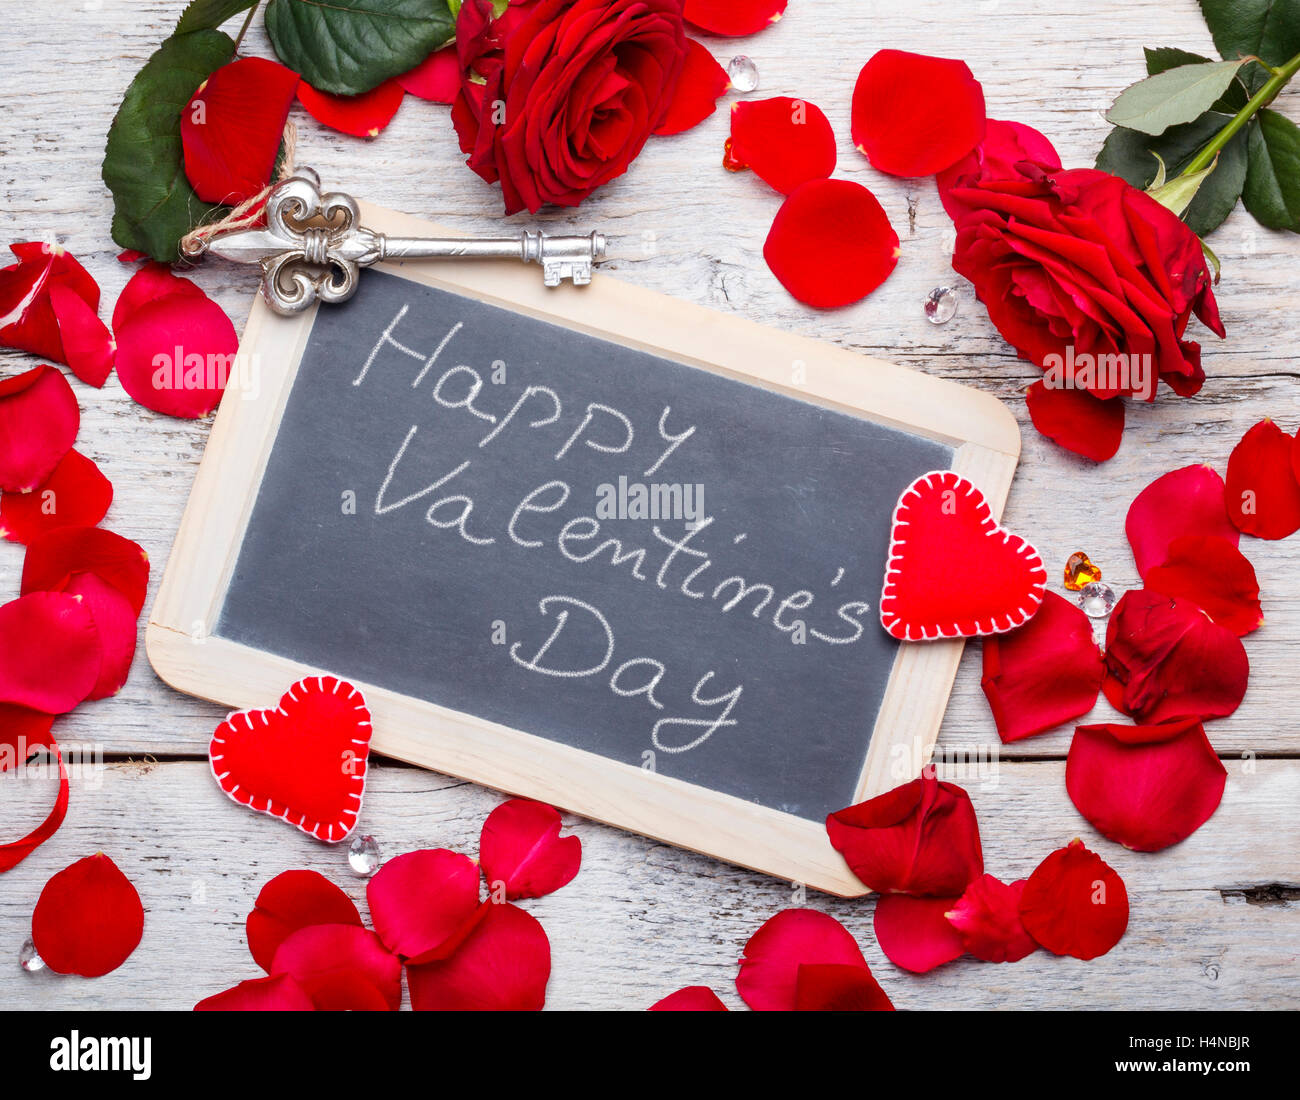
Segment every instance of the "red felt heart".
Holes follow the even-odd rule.
[[[342,840],[355,826],[363,795],[371,730],[371,716],[361,692],[346,682],[329,676],[308,678],[295,683],[282,697],[276,709],[233,712],[215,731],[208,750],[213,774],[223,791],[238,803],[286,821],[318,839],[332,843]]]
[[[968,480],[950,471],[936,471],[918,478],[901,495],[893,517],[892,537],[880,606],[881,622],[888,633],[899,640],[918,641],[1003,633],[1025,624],[1036,612],[1042,601],[1047,577],[1040,555],[1029,543],[997,525],[984,495]]]

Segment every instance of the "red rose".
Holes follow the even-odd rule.
[[[973,283],[995,326],[1022,356],[1047,372],[1049,385],[1086,390],[1102,400],[1122,394],[1153,399],[1158,376],[1182,396],[1196,393],[1204,381],[1199,344],[1182,338],[1192,312],[1221,338],[1224,334],[1199,238],[1171,211],[1117,177],[1089,168],[1050,173],[1023,161],[1014,179],[980,178],[950,191],[959,211],[953,268]]]
[[[491,0],[465,0],[458,17],[457,43],[462,85],[451,115],[469,166],[487,182],[500,181],[507,213],[539,210],[545,203],[575,207],[594,190],[625,171],[669,109],[687,51],[680,0],[544,0],[511,6],[494,21]]]

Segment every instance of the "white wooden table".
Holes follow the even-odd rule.
[[[1055,575],[1071,551],[1085,549],[1120,588],[1137,581],[1122,529],[1128,502],[1159,473],[1200,460],[1222,467],[1243,429],[1268,414],[1293,430],[1300,419],[1294,338],[1300,239],[1262,230],[1240,209],[1211,240],[1224,265],[1219,300],[1230,337],[1221,344],[1205,332],[1207,384],[1199,397],[1132,407],[1121,454],[1099,469],[1044,442],[1028,423],[1022,393],[1035,371],[1015,358],[949,265],[952,230],[930,181],[897,181],[874,172],[849,142],[849,95],[860,65],[880,46],[965,57],[984,85],[991,117],[1021,119],[1051,136],[1068,166],[1090,165],[1107,129],[1101,114],[1118,91],[1142,75],[1143,45],[1213,51],[1194,0],[1142,5],[1106,0],[1081,5],[1054,0],[792,0],[786,20],[750,41],[706,40],[722,60],[745,51],[759,64],[762,95],[801,95],[825,109],[841,141],[839,175],[866,183],[880,198],[904,242],[897,272],[874,296],[852,308],[821,314],[793,302],[764,266],[760,249],[779,200],[760,180],[720,168],[727,108],[687,135],[652,141],[631,172],[573,213],[545,215],[548,226],[652,238],[654,253],[610,264],[620,278],[981,387],[1004,398],[1024,424],[1025,454],[1005,519],[1037,544]],[[1129,934],[1109,956],[1088,964],[1043,953],[1006,967],[964,960],[919,978],[886,962],[871,933],[872,902],[807,898],[847,924],[900,1008],[1295,1007],[1300,945],[1300,683],[1295,676],[1300,552],[1295,541],[1245,544],[1262,582],[1267,624],[1246,640],[1253,673],[1240,711],[1208,729],[1231,774],[1221,810],[1189,841],[1157,855],[1132,854],[1098,837],[1069,804],[1062,776],[1068,729],[1003,749],[996,775],[967,781],[979,813],[988,869],[1004,878],[1024,877],[1048,851],[1080,835],[1123,874],[1133,903]],[[85,707],[55,727],[61,741],[100,745],[108,763],[98,778],[74,783],[66,825],[33,856],[0,878],[0,1002],[9,1006],[183,1008],[257,971],[243,943],[243,920],[261,884],[286,867],[316,867],[365,901],[343,851],[227,802],[206,772],[205,743],[223,711],[165,688],[141,654],[121,696]],[[6,6],[0,89],[0,241],[56,238],[84,262],[105,290],[105,316],[129,275],[109,237],[111,201],[98,176],[106,131],[129,79],[176,22],[180,0],[31,0]],[[684,984],[709,983],[735,1008],[735,961],[752,930],[792,899],[789,885],[581,820],[572,821],[585,846],[582,874],[559,894],[527,904],[549,930],[554,956],[549,1005],[639,1009]],[[338,136],[298,112],[300,162],[314,165],[325,180],[376,202],[477,234],[501,229],[499,195],[465,169],[445,108],[408,98],[392,125],[372,143]],[[113,379],[101,392],[76,384],[84,412],[78,447],[98,462],[117,489],[107,525],[145,545],[160,576],[210,425],[166,419],[136,406]],[[136,882],[147,911],[144,943],[120,970],[96,981],[22,972],[16,961],[40,887],[60,867],[102,848]],[[422,845],[476,851],[479,825],[499,795],[440,775],[382,763],[373,768],[363,823],[390,855]],[[949,754],[990,750],[999,744],[979,684],[979,648],[968,646],[940,743]],[[49,779],[0,777],[4,837],[17,837],[44,817],[54,793]],[[246,272],[214,263],[194,276],[242,327],[253,292]],[[932,327],[921,312],[925,293],[941,283],[960,286],[961,308],[951,324]],[[0,595],[16,595],[23,549],[0,546]],[[0,351],[4,374],[28,368],[31,357]],[[246,48],[270,54],[259,18]],[[1300,118],[1300,93],[1289,91],[1279,106]]]

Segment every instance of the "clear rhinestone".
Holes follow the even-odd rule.
[[[351,869],[358,875],[367,877],[374,874],[378,869],[381,863],[380,847],[376,839],[370,834],[355,837],[350,844],[348,852],[348,858]]]
[[[25,971],[32,973],[42,970],[46,964],[36,951],[33,940],[29,938],[24,943],[19,953],[19,964]]]
[[[1078,601],[1081,608],[1089,617],[1098,619],[1107,617],[1113,610],[1117,602],[1117,596],[1113,588],[1109,584],[1100,581],[1087,584],[1080,590]]]
[[[927,296],[924,303],[925,315],[930,322],[937,325],[945,323],[952,319],[958,308],[958,295],[954,289],[945,286],[934,288]]]
[[[749,93],[757,89],[759,85],[759,75],[757,66],[751,58],[745,55],[737,55],[730,60],[727,66],[727,71],[732,88],[741,93]]]

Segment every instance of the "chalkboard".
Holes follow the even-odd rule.
[[[363,690],[374,720],[374,750],[841,895],[864,890],[826,839],[823,815],[910,779],[929,757],[961,654],[961,640],[897,646],[878,624],[878,604],[893,505],[917,474],[948,467],[976,482],[999,514],[1020,452],[1016,422],[996,399],[964,386],[637,288],[603,274],[583,288],[545,289],[535,269],[502,264],[390,265],[364,273],[355,299],[283,319],[255,305],[145,632],[150,662],[171,686],[237,707],[269,706],[302,675],[337,674]],[[443,228],[363,205],[365,224],[398,235],[445,235]]]
[[[320,313],[292,388],[218,624],[217,635],[480,717],[812,820],[851,803],[897,649],[876,621],[892,512],[900,492],[917,476],[952,463],[949,446],[442,290],[374,272],[348,307]]]

